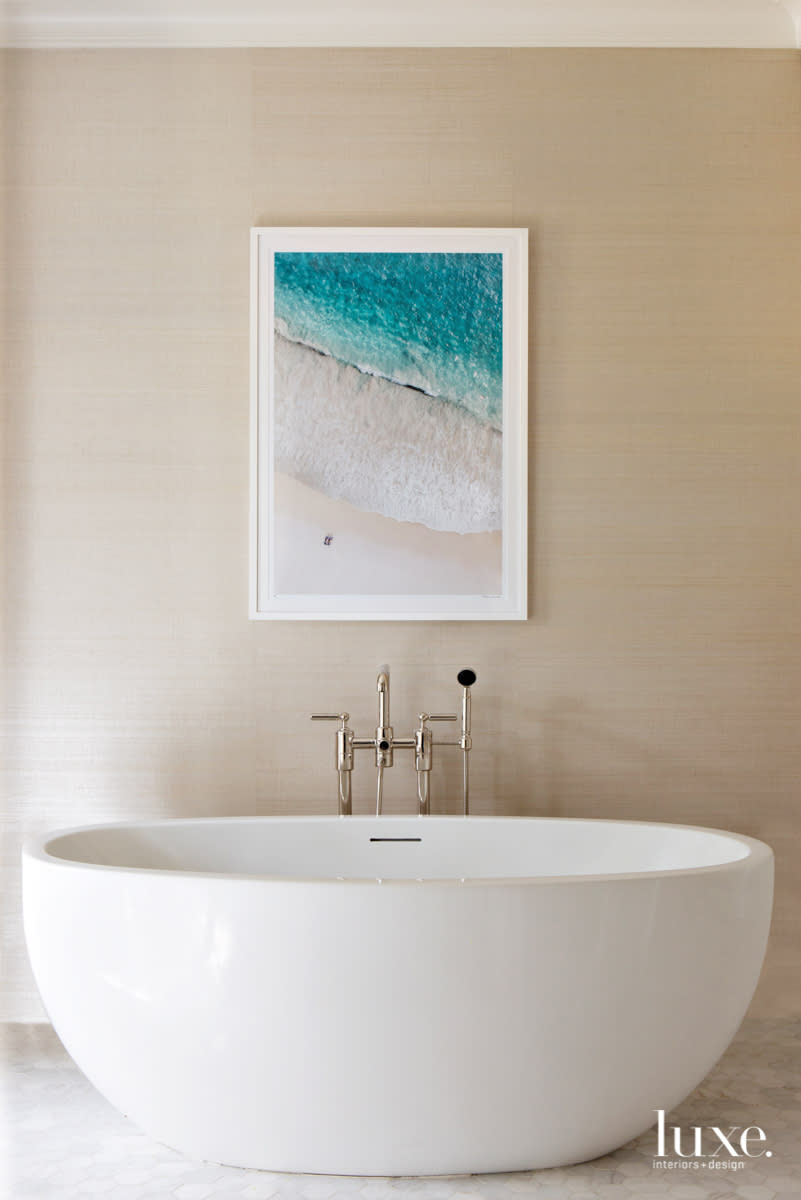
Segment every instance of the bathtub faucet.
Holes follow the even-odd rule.
[[[345,712],[334,714],[313,714],[311,720],[338,720],[341,726],[336,733],[336,751],[335,760],[338,777],[338,813],[343,816],[352,814],[352,773],[355,749],[370,749],[374,752],[377,774],[376,815],[381,815],[383,803],[383,778],[385,769],[394,765],[394,750],[403,749],[413,750],[417,784],[418,813],[422,816],[430,814],[430,776],[432,767],[434,739],[428,723],[434,721],[457,721],[457,714],[435,714],[424,712],[418,714],[419,726],[411,736],[395,737],[390,718],[390,668],[383,664],[378,671],[376,688],[378,697],[378,718],[374,737],[356,737],[348,725],[349,714]],[[463,815],[469,814],[469,788],[468,755],[472,747],[471,728],[471,698],[470,689],[477,676],[472,669],[464,669],[456,676],[463,690],[461,735],[457,741],[437,741],[437,746],[459,747],[463,755]]]

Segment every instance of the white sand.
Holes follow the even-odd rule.
[[[458,534],[438,532],[420,524],[401,521],[357,509],[343,500],[334,500],[287,475],[275,473],[273,532],[276,590],[282,594],[455,594],[498,595],[501,590],[502,536],[500,532]],[[330,534],[332,542],[326,547],[324,540]]]

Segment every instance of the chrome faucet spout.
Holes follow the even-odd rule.
[[[384,768],[393,766],[393,746],[394,738],[393,731],[390,721],[390,670],[387,664],[380,666],[377,681],[378,705],[378,721],[375,738],[376,765],[380,773]],[[381,786],[381,773],[379,779],[379,794]]]
[[[390,667],[385,664],[379,667],[379,671],[377,679],[377,686],[379,709],[378,726],[383,728],[390,726]]]

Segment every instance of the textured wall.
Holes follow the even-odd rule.
[[[330,730],[307,723],[309,710],[348,707],[359,730],[374,723],[376,664],[393,664],[393,724],[402,731],[423,704],[438,711],[456,704],[455,670],[474,665],[474,811],[632,817],[724,826],[767,839],[778,852],[778,901],[769,961],[756,1002],[762,1013],[797,1012],[799,984],[801,601],[799,406],[801,287],[801,90],[794,51],[319,51],[16,52],[5,56],[2,101],[8,183],[4,221],[6,620],[5,832],[2,906],[6,947],[1,1015],[22,1020],[42,1015],[21,944],[17,871],[19,839],[29,830],[130,816],[333,811]],[[522,225],[531,229],[531,617],[526,624],[248,623],[248,231],[251,224]],[[413,774],[404,760],[386,781],[389,812],[412,804]],[[457,757],[435,771],[436,809],[457,801]],[[355,781],[356,806],[366,811],[374,781],[365,765]]]

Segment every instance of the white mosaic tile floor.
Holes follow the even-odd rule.
[[[668,1126],[741,1126],[758,1125],[766,1132],[769,1155],[743,1162],[739,1170],[703,1167],[655,1168],[656,1134],[654,1129],[605,1158],[570,1168],[500,1175],[428,1178],[373,1179],[266,1173],[193,1162],[151,1141],[108,1105],[73,1065],[50,1028],[43,1025],[5,1025],[0,1073],[0,1127],[5,1149],[5,1192],[0,1174],[2,1200],[241,1200],[383,1200],[396,1194],[423,1200],[519,1200],[530,1196],[540,1200],[644,1200],[801,1200],[801,1019],[789,1021],[748,1021],[719,1065],[689,1099],[667,1116]]]

